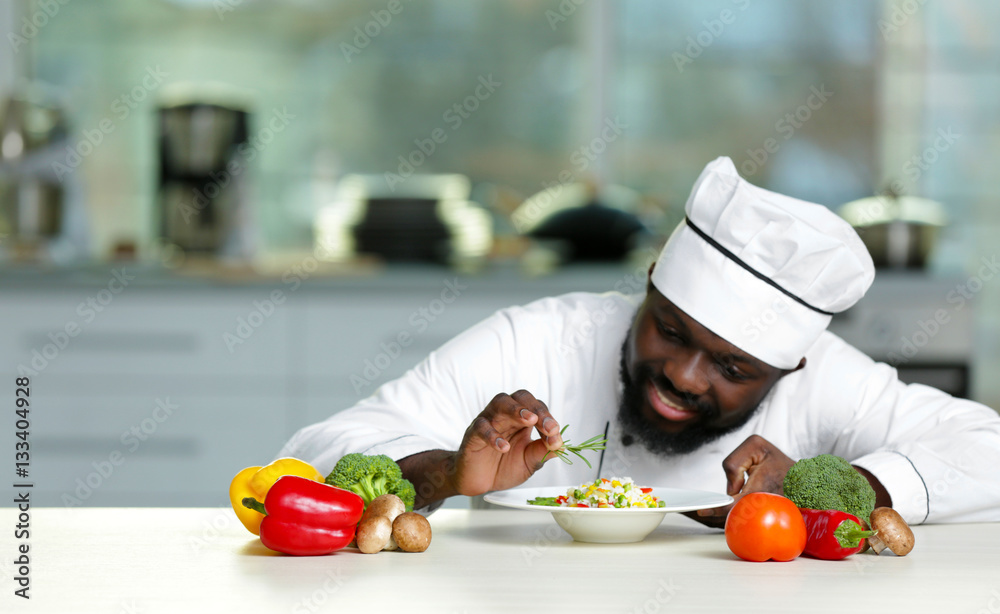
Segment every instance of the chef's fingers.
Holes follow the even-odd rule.
[[[523,391],[519,391],[511,395],[504,393],[497,394],[490,402],[486,408],[480,415],[486,417],[491,423],[494,428],[503,433],[512,434],[533,425],[539,418],[536,414],[527,410],[525,400],[530,404],[535,401],[533,396]],[[520,399],[515,399],[513,395],[518,395]]]
[[[783,494],[783,482],[788,471],[795,462],[788,457],[779,449],[775,447],[768,451],[767,455],[749,474],[741,492],[745,493],[754,492],[765,492],[777,494]]]
[[[549,450],[559,449],[562,445],[562,439],[559,433],[560,425],[551,415],[546,405],[529,392],[525,390],[519,390],[509,395],[503,394],[495,396],[491,402],[493,426],[502,432],[512,432],[534,425]]]
[[[532,473],[542,467],[547,460],[553,458],[553,453],[547,446],[544,438],[531,441],[525,448],[524,455],[525,466],[529,468]]]
[[[513,397],[522,400],[520,393],[524,393],[525,408],[521,413],[526,415],[530,413],[537,416],[535,427],[548,450],[555,450],[561,448],[563,444],[560,432],[560,426],[558,422],[551,414],[546,404],[526,391],[521,390],[514,393]]]
[[[698,518],[715,518],[724,520],[735,503],[735,500],[734,503],[724,506],[699,510],[695,512]],[[733,499],[737,500],[743,495],[738,495]]]
[[[746,483],[745,475],[763,461],[767,454],[766,447],[772,445],[763,438],[757,435],[752,435],[743,442],[729,455],[724,459],[722,464],[727,480],[727,494],[734,496],[742,491]]]
[[[738,461],[734,459],[730,464],[726,464],[731,459],[728,457],[723,463],[723,468],[725,472],[727,483],[727,494],[733,496],[739,493],[743,488],[746,482],[745,476],[747,472],[753,465],[749,458],[745,458]]]
[[[794,461],[786,455],[778,447],[759,435],[751,435],[722,462],[727,478],[727,493],[734,496],[740,493],[758,492],[783,493],[783,480]]]
[[[473,437],[479,439],[489,447],[499,452],[504,453],[510,449],[510,445],[497,429],[493,426],[492,421],[485,416],[481,414],[473,421],[469,428]]]
[[[721,515],[715,515],[711,513],[714,510],[699,510],[695,512],[683,512],[684,515],[707,526],[715,528],[724,528],[728,510],[726,510],[726,513]]]

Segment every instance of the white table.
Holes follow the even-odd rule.
[[[673,513],[644,543],[622,545],[596,545],[573,542],[545,512],[441,510],[430,517],[434,535],[430,548],[423,554],[392,552],[364,555],[350,549],[325,557],[292,557],[272,554],[241,526],[230,509],[144,508],[31,509],[31,600],[14,598],[12,535],[17,516],[13,508],[0,508],[0,588],[0,611],[74,613],[288,612],[298,614],[317,612],[425,612],[456,613],[545,611],[662,612],[896,612],[917,613],[1000,612],[1000,524],[916,526],[916,549],[907,557],[857,555],[841,562],[802,558],[786,563],[748,563],[733,557],[722,534]]]

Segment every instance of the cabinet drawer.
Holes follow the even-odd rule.
[[[276,305],[268,299],[268,290],[215,293],[187,290],[177,291],[137,289],[123,291],[98,312],[87,304],[85,293],[65,290],[8,296],[0,302],[0,317],[7,325],[0,333],[0,346],[5,348],[2,367],[16,371],[20,364],[39,373],[132,375],[137,374],[194,375],[215,374],[270,374],[284,369],[288,348],[286,324],[291,306],[286,303]]]
[[[64,494],[86,505],[102,505],[112,493],[117,505],[181,505],[170,498],[183,495],[190,505],[218,505],[218,496],[226,494],[232,475],[247,466],[269,462],[277,453],[289,434],[283,397],[229,397],[225,399],[166,395],[107,398],[75,398],[33,394],[31,438],[31,477],[36,486],[40,505],[65,506]],[[122,494],[132,499],[122,502]]]

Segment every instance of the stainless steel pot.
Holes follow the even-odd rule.
[[[932,255],[940,229],[948,223],[942,204],[927,199],[889,194],[865,198],[847,203],[840,208],[839,214],[853,226],[868,249],[877,268],[901,268],[920,269],[925,268]]]

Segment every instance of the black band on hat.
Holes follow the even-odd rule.
[[[814,311],[824,315],[833,316],[833,313],[817,308],[791,292],[787,290],[765,275],[757,271],[693,224],[689,217],[685,216],[685,223],[699,236],[728,258],[762,281],[773,287],[800,304]]]

